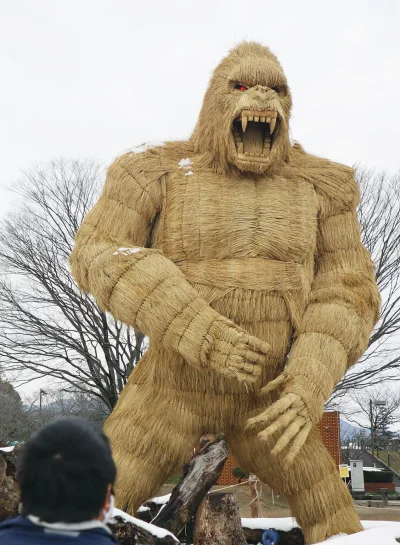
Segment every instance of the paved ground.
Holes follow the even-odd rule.
[[[287,517],[291,516],[290,511],[285,500],[279,497],[274,496],[274,503],[272,500],[272,491],[263,486],[260,502],[263,517]],[[355,505],[356,510],[362,520],[386,520],[400,521],[400,506],[391,506],[388,508],[370,508],[363,506]],[[250,502],[250,492],[249,488],[246,484],[237,487],[224,490],[224,492],[234,492],[238,497],[241,515],[243,517],[251,517]],[[171,485],[167,484],[162,487],[157,495],[164,495],[169,493],[175,485]],[[215,491],[224,488],[217,486],[212,488]]]

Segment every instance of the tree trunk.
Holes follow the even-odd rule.
[[[17,455],[19,448],[16,447],[13,451],[10,452],[0,451],[0,521],[1,521],[9,517],[18,515],[19,497],[19,489],[16,478],[16,469]]]
[[[224,464],[229,455],[228,447],[222,437],[218,437],[215,441],[209,442],[205,444],[184,469],[184,474],[177,486],[173,490],[169,501],[153,521],[153,524],[166,529],[178,536],[186,524],[195,513],[201,501],[218,479]]]
[[[239,505],[236,495],[232,494],[226,494],[217,493],[213,494],[209,494],[204,500],[197,511],[195,524],[194,541],[195,545],[247,545],[243,530],[241,526],[241,521],[239,513]]]

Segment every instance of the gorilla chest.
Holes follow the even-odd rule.
[[[208,173],[203,174],[194,170],[193,175],[186,175],[189,170],[182,170],[166,177],[164,189],[164,204],[160,222],[161,245],[166,255],[175,261],[186,260],[262,257],[285,261],[304,262],[315,245],[317,218],[317,200],[313,187],[305,181],[288,180],[281,176],[260,179],[236,180]]]

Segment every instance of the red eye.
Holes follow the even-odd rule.
[[[243,92],[249,90],[247,89],[249,88],[244,85],[240,83],[238,83],[235,85],[235,89],[239,90]]]

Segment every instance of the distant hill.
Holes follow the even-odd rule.
[[[370,435],[370,431],[367,429],[358,427],[353,425],[342,419],[340,421],[340,431],[341,439],[345,439],[347,437],[359,434],[361,432],[365,433],[366,437]]]

